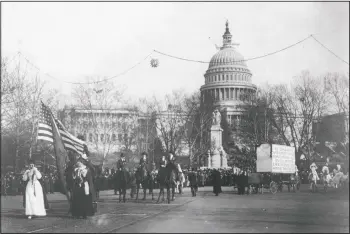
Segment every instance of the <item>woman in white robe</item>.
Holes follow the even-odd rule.
[[[41,179],[42,176],[38,169],[34,166],[34,162],[30,162],[30,169],[25,171],[23,175],[23,181],[28,181],[25,193],[26,193],[25,200],[26,198],[25,205],[25,215],[30,219],[34,216],[46,216],[45,204],[44,203],[43,190],[41,185],[38,179]]]

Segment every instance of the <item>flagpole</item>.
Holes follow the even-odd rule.
[[[71,201],[70,196],[67,190],[64,172],[63,171],[61,167],[60,167],[62,159],[62,157],[60,157],[62,153],[66,153],[65,149],[64,149],[60,134],[57,126],[53,118],[52,112],[51,114],[51,120],[53,132],[53,144],[56,157],[56,165],[58,174],[61,181],[62,188],[65,195],[66,195],[69,206],[69,210],[71,210]]]

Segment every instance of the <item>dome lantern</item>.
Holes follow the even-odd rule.
[[[232,36],[229,30],[229,24],[228,19],[225,24],[226,26],[226,30],[223,36],[223,47],[221,47],[221,50],[225,48],[234,47],[232,46],[239,45],[238,43],[232,43]]]

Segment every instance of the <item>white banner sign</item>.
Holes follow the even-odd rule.
[[[295,148],[293,147],[282,145],[277,145],[273,144],[272,147],[272,172],[275,173],[295,173]]]
[[[256,151],[257,153],[257,157],[256,166],[257,172],[272,172],[272,160],[270,156],[271,156],[271,145],[269,144],[263,144],[259,146]]]

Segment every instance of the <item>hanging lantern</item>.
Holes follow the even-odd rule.
[[[159,66],[159,60],[158,59],[154,59],[152,58],[150,62],[151,67],[155,68]]]

